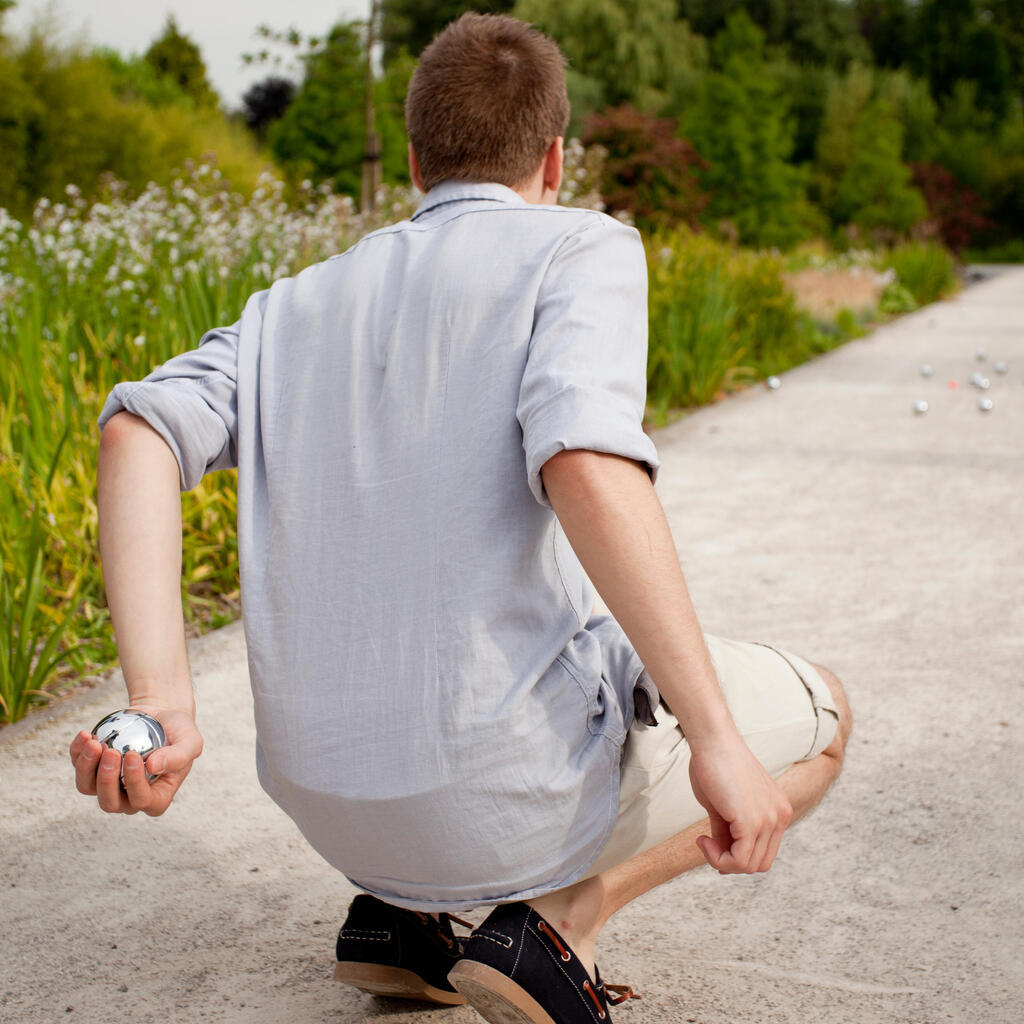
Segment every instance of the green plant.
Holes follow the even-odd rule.
[[[973,248],[965,250],[961,255],[966,263],[1024,263],[1024,239],[1015,239],[1004,243],[980,248]]]
[[[956,289],[957,281],[954,258],[946,249],[936,243],[911,242],[896,246],[883,253],[879,263],[881,269],[891,268],[896,273],[896,282],[910,294],[917,305],[925,305],[945,296]],[[904,309],[892,309],[887,312],[902,312]]]
[[[880,312],[887,315],[897,315],[914,311],[918,306],[912,293],[897,280],[893,280],[887,285],[880,298],[878,307]]]
[[[795,309],[781,279],[781,263],[772,257],[735,249],[707,237],[681,230],[652,237],[648,250],[649,276],[649,324],[648,399],[658,419],[663,419],[669,408],[699,405],[753,380],[774,337],[796,321]]]
[[[840,310],[833,322],[821,323],[798,311],[784,280],[786,261],[778,254],[740,249],[684,229],[652,236],[648,248],[649,282],[649,328],[648,399],[655,422],[664,422],[670,409],[703,404],[772,374],[779,373],[863,333],[863,326],[849,310]]]
[[[79,643],[67,648],[60,647],[64,634],[78,610],[71,593],[62,610],[56,610],[46,600],[43,572],[47,545],[46,514],[40,500],[29,510],[27,528],[22,536],[5,536],[4,551],[0,560],[0,722],[10,723],[22,718],[32,704],[50,698],[45,688],[61,662],[86,644]],[[65,430],[53,459],[42,491],[48,492],[53,482],[62,449],[69,433]]]

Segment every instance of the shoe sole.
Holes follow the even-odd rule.
[[[457,992],[448,992],[431,985],[412,971],[395,967],[354,962],[341,961],[336,963],[334,970],[334,979],[374,995],[417,1000],[451,1006],[465,1004],[466,998]]]
[[[506,975],[487,965],[475,961],[461,960],[448,975],[448,980],[489,1024],[557,1024],[554,1020],[529,993]]]

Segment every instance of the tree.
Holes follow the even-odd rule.
[[[948,170],[935,163],[919,163],[911,164],[913,185],[921,192],[927,205],[928,215],[944,244],[956,254],[971,243],[975,237],[990,229],[993,225],[984,215],[984,204],[979,195],[959,182]]]
[[[868,230],[905,233],[925,217],[927,210],[923,197],[910,183],[912,170],[902,161],[902,129],[894,113],[884,101],[875,100],[866,107],[858,121],[855,137],[853,158],[839,179],[833,202],[832,211],[836,224],[854,224]]]
[[[362,45],[356,26],[339,22],[303,59],[305,75],[295,98],[282,117],[271,126],[268,135],[271,152],[294,180],[307,178],[317,183],[333,178],[337,190],[354,195],[359,194],[364,146],[363,102],[364,75]]]
[[[850,4],[841,0],[680,0],[678,6],[680,15],[688,20],[696,32],[712,37],[722,30],[733,15],[742,12],[762,30],[767,45],[780,48],[797,63],[845,67],[851,60],[867,58],[867,49],[858,32]]]
[[[902,125],[904,133],[903,158],[907,163],[931,161],[937,152],[939,143],[938,107],[925,80],[914,76],[906,69],[892,70],[883,70],[876,72],[877,83],[877,94],[889,104]]]
[[[874,94],[875,74],[871,68],[861,65],[853,65],[843,75],[831,74],[826,93],[824,117],[816,148],[815,185],[817,200],[826,211],[832,211],[837,183],[855,159],[857,144],[857,130],[866,109]]]
[[[781,42],[790,57],[799,63],[822,64],[842,69],[853,61],[870,59],[870,52],[857,27],[853,9],[850,3],[839,0],[791,0],[786,5],[786,21]]]
[[[630,104],[648,112],[661,112],[671,98],[695,90],[697,73],[706,63],[705,42],[694,35],[686,24],[677,19],[674,0],[518,0],[513,15],[536,25],[557,40],[576,75],[599,85],[599,95],[607,105]]]
[[[29,145],[33,132],[33,125],[44,113],[40,103],[24,80],[18,59],[7,54],[5,45],[0,48],[0,150],[4,155],[0,162],[0,207],[21,210],[34,196],[29,193],[28,180],[30,174]]]
[[[287,78],[277,75],[272,75],[253,84],[242,97],[242,112],[247,125],[259,138],[265,138],[269,126],[283,116],[294,99],[297,90],[294,82]]]
[[[190,39],[180,32],[173,16],[169,16],[162,35],[154,41],[144,55],[144,60],[151,65],[158,74],[170,78],[184,94],[190,97],[197,107],[216,106],[218,99],[209,82],[199,47]]]
[[[929,150],[936,142],[935,106],[921,84],[904,73],[881,72],[861,65],[852,65],[843,76],[834,75],[828,87],[822,131],[818,139],[815,180],[818,201],[838,227],[852,222],[865,229],[903,233],[924,218],[927,211],[921,195],[910,184],[911,170],[904,161],[905,124],[914,132],[919,153]]]
[[[906,0],[855,0],[854,9],[859,31],[869,45],[875,66],[891,68],[899,68],[905,64],[915,42],[915,11]]]
[[[93,56],[105,64],[110,73],[113,88],[119,97],[127,102],[139,101],[155,108],[177,106],[192,110],[195,106],[195,100],[185,93],[171,76],[160,74],[151,63],[136,55],[125,57],[113,49],[102,47],[93,51]]]
[[[698,104],[684,118],[683,128],[709,166],[700,174],[701,186],[713,194],[706,217],[732,222],[741,240],[758,245],[787,245],[806,235],[813,225],[813,212],[806,200],[805,174],[789,163],[793,147],[793,125],[786,117],[777,83],[770,76],[764,53],[764,35],[743,11],[731,15],[724,29],[713,39],[712,52],[718,70],[704,74]]]
[[[776,41],[781,38],[786,20],[786,0],[678,0],[678,14],[688,21],[693,30],[710,39],[723,29],[731,16],[742,10],[763,32],[767,40]]]
[[[769,74],[778,84],[781,101],[788,113],[793,127],[793,149],[790,159],[792,163],[799,165],[813,162],[817,141],[823,126],[828,85],[835,72],[825,66],[795,63],[787,58],[773,61],[769,68]]]
[[[694,228],[710,197],[701,192],[695,171],[707,166],[690,143],[678,136],[678,121],[674,118],[657,118],[625,105],[589,118],[582,141],[587,145],[600,144],[607,152],[602,178],[602,194],[609,212],[629,211],[643,228],[671,227],[683,222]]]
[[[382,7],[382,26],[381,37],[384,44],[384,62],[387,66],[404,50],[416,57],[448,23],[467,11],[478,11],[484,13],[507,13],[513,6],[515,0],[483,0],[476,2],[469,0],[440,0],[432,3],[425,0],[384,0]]]
[[[977,104],[1001,120],[1008,113],[1014,87],[1014,70],[1007,42],[1000,27],[992,22],[992,12],[981,12],[973,0],[925,0],[921,7],[918,24],[916,55],[916,68],[929,79],[934,97],[941,101],[952,96],[959,82],[968,81],[978,84]],[[1014,21],[1006,19],[1012,37]]]
[[[1013,88],[1013,74],[1007,49],[1000,32],[996,27],[986,24],[978,24],[972,28],[964,41],[958,70],[960,77],[978,83],[980,104],[992,112],[998,120],[1002,120],[1009,111]]]
[[[377,130],[381,147],[381,173],[383,181],[390,183],[408,183],[410,179],[408,163],[408,138],[405,127],[404,104],[410,80],[415,68],[415,61],[407,52],[403,51],[393,57],[381,77],[375,82],[375,99]]]
[[[1000,32],[1009,58],[1014,79],[1014,90],[1019,97],[1024,91],[1024,0],[987,0],[983,6],[984,13],[991,17],[991,22]]]

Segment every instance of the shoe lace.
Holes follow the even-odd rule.
[[[640,995],[634,992],[631,986],[605,983],[601,981],[595,990],[589,979],[584,982],[583,987],[594,1003],[597,1010],[598,1018],[604,1020],[607,1015],[605,1003],[617,1005],[630,999],[641,999]],[[614,992],[615,996],[608,993]]]
[[[631,999],[642,999],[642,996],[634,991],[631,986],[626,985],[606,983],[602,982],[600,987],[604,991],[607,1002],[616,1005]],[[617,995],[610,995],[609,992],[613,992]]]
[[[415,910],[414,913],[423,925],[433,924],[437,926],[437,933],[449,949],[454,949],[460,946],[458,938],[453,938],[448,935],[443,927],[444,922],[449,922],[453,921],[468,929],[473,930],[475,925],[452,914],[444,913],[436,920],[429,915]]]
[[[583,985],[584,990],[595,1004],[599,1019],[604,1020],[607,1014],[605,1003],[617,1005],[630,999],[638,999],[642,998],[639,994],[635,993],[631,986],[606,983],[602,981],[595,987],[588,978]],[[538,922],[538,929],[553,943],[564,962],[568,962],[572,955],[558,935],[541,918]]]

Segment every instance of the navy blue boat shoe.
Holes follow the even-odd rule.
[[[396,908],[366,893],[354,898],[337,940],[334,978],[374,995],[420,1000],[445,1005],[458,1005],[467,1001],[447,980],[447,976],[462,955],[462,941],[452,930],[452,919],[472,929],[473,925],[442,913],[439,920],[427,914]]]
[[[610,1019],[608,1006],[639,997],[627,986],[605,985],[596,969],[593,982],[586,969],[554,928],[524,902],[498,906],[473,933],[466,943],[462,959],[453,968],[448,980],[490,1024],[606,1024]]]

